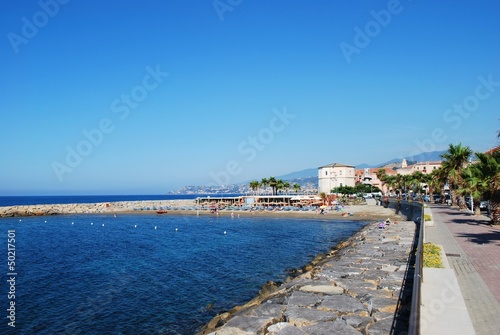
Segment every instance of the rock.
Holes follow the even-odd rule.
[[[366,331],[366,335],[384,335],[390,333],[389,331],[392,327],[393,318],[386,318],[368,325]]]
[[[322,335],[332,335],[336,334],[349,335],[362,335],[362,333],[354,328],[350,326],[344,321],[339,319],[331,322],[322,322],[315,325],[308,326],[300,328],[307,334]]]
[[[260,334],[264,335],[267,328],[271,325],[281,321],[281,320],[271,317],[257,317],[235,316],[229,320],[221,330],[217,330],[216,334],[219,335],[223,334],[232,335]],[[229,328],[232,332],[226,332]]]
[[[345,313],[351,313],[365,311],[368,309],[358,300],[350,296],[344,295],[337,295],[335,296],[326,296],[318,307],[318,309],[338,312]]]
[[[387,313],[393,313],[396,311],[398,300],[397,298],[373,297],[373,311]]]
[[[261,289],[259,291],[259,295],[263,295],[264,296],[274,292],[278,290],[278,284],[277,284],[272,281],[268,281],[267,283],[263,285]]]
[[[280,319],[282,315],[285,308],[285,307],[286,306],[272,303],[264,303],[251,308],[250,309],[250,310],[245,313],[246,316],[257,317],[272,317],[278,319]]]
[[[306,335],[303,331],[287,322],[280,322],[270,326],[267,330],[269,335]]]
[[[295,291],[291,293],[291,294],[286,300],[287,305],[292,305],[300,307],[312,307],[316,305],[322,301],[323,299],[323,295],[319,294],[302,292],[300,291]]]
[[[373,318],[367,316],[353,315],[346,315],[341,318],[347,322],[345,323],[355,328],[366,328],[367,325],[373,321]]]
[[[380,269],[383,271],[390,272],[394,272],[398,270],[400,268],[396,266],[392,266],[392,265],[390,266],[385,266]]]
[[[318,284],[320,285],[306,285],[301,287],[300,290],[306,292],[310,292],[328,294],[332,295],[344,293],[344,289],[342,287],[330,285],[324,285]]]
[[[207,334],[210,335],[255,335],[255,333],[241,330],[238,328],[230,327],[226,327],[228,328],[223,328],[214,332]]]
[[[207,332],[211,332],[215,329],[222,326],[229,318],[230,318],[231,314],[226,312],[221,314],[220,314],[215,317],[208,323],[204,326],[200,334],[206,334]]]
[[[288,307],[285,313],[286,320],[290,323],[298,327],[300,327],[314,324],[318,322],[333,321],[337,318],[337,314],[332,312],[320,311],[320,310],[301,307],[293,306],[288,306]]]

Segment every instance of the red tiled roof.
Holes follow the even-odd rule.
[[[496,147],[491,149],[485,152],[485,154],[491,155],[492,154],[500,150],[500,146],[498,146]]]

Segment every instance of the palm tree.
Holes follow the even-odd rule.
[[[321,199],[323,204],[325,204],[326,198],[326,194],[325,192],[321,192],[319,195]]]
[[[383,189],[386,182],[387,176],[388,176],[385,169],[378,169],[378,171],[376,173],[377,178],[381,181],[382,185],[381,183],[382,189]]]
[[[464,169],[461,174],[461,178],[463,181],[459,189],[457,189],[457,193],[461,196],[470,195],[472,196],[472,200],[474,207],[474,215],[480,215],[480,210],[479,206],[481,198],[486,191],[488,186],[483,183],[486,179],[482,170],[477,164],[472,164]]]
[[[437,170],[432,170],[432,172],[431,173],[423,174],[422,180],[423,181],[421,182],[426,184],[426,191],[430,202],[434,202],[434,198],[433,196],[435,189],[439,186],[434,183],[434,177],[436,173]]]
[[[418,198],[421,199],[421,191],[422,189],[421,184],[424,183],[424,178],[425,180],[424,174],[420,171],[416,171],[410,176],[412,176],[411,180],[414,186],[416,186],[417,190]]]
[[[399,190],[399,198],[401,198],[403,193],[407,193],[407,189],[412,185],[412,176],[410,175],[405,175],[397,174],[395,180],[395,185]]]
[[[253,181],[250,181],[249,186],[255,193],[258,188],[259,190],[260,184],[258,181],[255,180],[251,180]]]
[[[294,183],[293,188],[296,194],[297,193],[300,191],[301,187],[298,183]]]
[[[432,172],[428,174],[425,175],[425,183],[427,184],[428,188],[428,193],[430,198],[430,202],[434,203],[434,196],[433,196],[436,190],[436,189],[440,189],[440,185],[437,177],[438,170],[432,170]]]
[[[408,187],[410,187],[411,188],[414,182],[413,181],[413,176],[408,174],[409,175],[403,175],[402,178],[403,183],[404,187],[404,190],[407,195],[407,197],[409,197],[408,191]],[[410,198],[406,198],[408,199]]]
[[[452,204],[453,205],[455,204],[455,200],[454,191],[462,182],[461,175],[462,171],[465,167],[468,161],[472,154],[472,150],[466,146],[462,146],[460,142],[459,144],[455,146],[450,143],[448,151],[442,154],[441,157],[443,158],[442,167],[445,173],[448,177],[448,182]],[[464,201],[461,203],[465,203]]]
[[[492,211],[492,224],[496,225],[500,225],[500,151],[490,154],[486,154],[477,152],[475,155],[478,159],[478,163],[470,164],[462,173],[462,177],[467,185],[466,190],[472,193],[474,201],[484,198],[489,199]]]
[[[387,186],[389,191],[393,190],[393,192],[396,185],[396,181],[397,177],[394,175],[386,175],[384,179],[385,179],[384,181]]]
[[[404,183],[403,175],[399,174],[398,174],[395,176],[394,185],[398,191],[399,195],[397,196],[401,199],[403,191]]]
[[[286,194],[288,194],[290,187],[290,183],[287,181],[286,180],[283,184],[283,188],[284,188]]]
[[[271,187],[272,191],[272,195],[276,195],[277,187],[278,182],[274,176],[272,176],[266,181],[268,181],[268,185]]]
[[[267,187],[269,184],[269,182],[267,178],[262,178],[260,184],[263,188],[264,190],[264,194]]]
[[[285,189],[285,182],[283,180],[279,179],[277,179],[276,184],[276,193],[277,193],[281,190]]]
[[[433,176],[432,184],[437,188],[439,188],[441,196],[441,203],[445,203],[445,186],[447,182],[448,178],[448,175],[447,175],[445,170],[441,167],[436,170],[434,170],[432,174]]]

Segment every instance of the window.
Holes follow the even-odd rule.
[[[325,171],[325,175],[328,175],[328,171]]]

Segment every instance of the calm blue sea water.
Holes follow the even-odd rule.
[[[344,222],[315,219],[239,218],[202,216],[120,215],[116,218],[109,215],[69,215],[57,216],[0,219],[0,253],[5,260],[0,260],[2,279],[0,289],[0,334],[181,334],[192,335],[216,314],[252,299],[263,284],[270,280],[283,281],[287,274],[285,270],[302,266],[311,260],[315,254],[326,251],[338,242],[350,236],[365,224],[361,222]],[[7,238],[9,230],[15,230],[15,300],[8,300]],[[16,301],[16,330],[8,327],[7,310],[10,301]]]
[[[205,195],[172,195],[167,195],[88,195],[50,196],[0,196],[0,206],[30,205],[47,204],[58,204],[81,203],[97,203],[106,202],[129,201],[156,200],[194,199],[197,197]],[[218,195],[211,195],[215,197],[228,196],[238,196],[241,194],[216,194]]]

